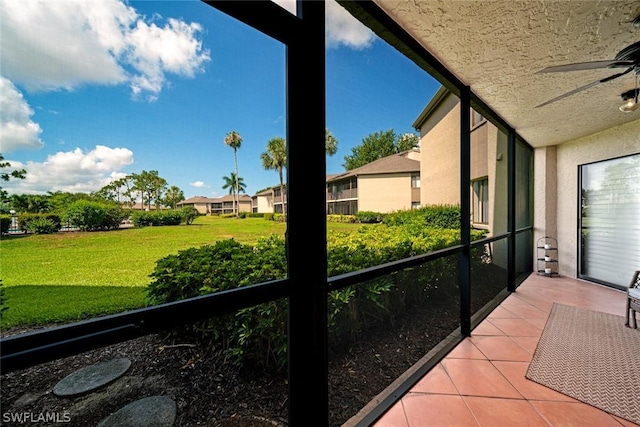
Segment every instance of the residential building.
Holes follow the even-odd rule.
[[[420,207],[420,149],[414,149],[381,158],[365,165],[337,175],[327,178],[327,214],[355,214],[360,211],[370,211],[383,213]]]
[[[338,174],[330,174],[326,176],[326,210],[328,214],[353,215],[360,211],[369,211],[385,213],[401,210],[411,209],[420,207],[420,150],[416,148],[384,157],[357,168]],[[252,212],[269,213],[283,213],[282,204],[281,187],[277,185],[261,191],[252,196]],[[286,184],[284,197],[286,206]]]
[[[226,195],[222,197],[212,198],[201,196],[197,196],[191,197],[177,204],[177,208],[190,207],[194,207],[201,215],[224,214],[231,214],[236,212],[251,212],[252,204],[252,198],[245,194],[241,194],[238,201],[234,200],[234,196],[230,195]],[[235,203],[239,208],[239,210],[233,208]]]
[[[275,213],[273,198],[273,190],[271,187],[257,192],[255,195],[251,196],[252,202],[251,209],[252,213]]]
[[[425,205],[436,204],[460,204],[459,191],[460,182],[449,172],[459,169],[459,159],[451,156],[451,152],[460,151],[460,100],[442,85],[432,99],[413,123],[413,127],[420,133],[422,152],[420,161],[421,175],[428,185],[421,188],[421,199]],[[505,206],[507,190],[507,162],[501,160],[506,159],[507,147],[506,135],[498,130],[496,126],[472,109],[470,116],[470,157],[471,222],[474,228],[486,229],[489,236],[506,232],[506,211],[500,207]]]
[[[277,185],[260,191],[251,197],[251,212],[256,213],[283,213],[283,199],[284,201],[284,208],[286,208],[286,185],[281,186]],[[282,188],[285,192],[284,198],[282,195]]]
[[[434,96],[413,123],[413,127],[420,133],[421,148],[420,173],[427,185],[421,188],[421,199],[425,205],[438,204],[460,204],[460,189],[459,173],[452,176],[451,172],[460,170],[460,158],[451,156],[451,152],[460,152],[460,99],[442,85]],[[507,219],[508,171],[506,158],[508,147],[506,134],[472,108],[469,115],[470,141],[470,168],[469,172],[470,212],[470,220],[473,228],[486,230],[489,237],[507,233]],[[499,265],[506,265],[508,254],[506,241],[498,241],[490,244],[493,261]]]

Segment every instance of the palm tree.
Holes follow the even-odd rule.
[[[283,204],[283,215],[286,215],[283,179],[283,169],[286,168],[287,162],[286,142],[284,138],[276,137],[268,141],[266,148],[266,151],[261,154],[261,159],[263,167],[267,170],[275,170],[279,173],[280,187],[280,192]]]
[[[235,130],[228,133],[224,139],[224,143],[234,149],[234,153],[235,175],[236,178],[235,182],[234,201],[234,212],[235,210],[235,194],[239,194],[238,170],[237,157],[237,151],[241,146],[242,142],[242,138]],[[240,213],[236,210],[236,216]]]
[[[239,193],[246,193],[246,185],[243,181],[243,177],[237,177],[235,173],[231,172],[229,176],[223,176],[224,184],[222,187],[224,189],[229,189],[229,194],[233,195],[233,200],[234,206],[236,202],[236,194],[237,192],[238,206],[237,208],[239,213]],[[234,212],[235,212],[235,205],[233,208]]]
[[[337,148],[338,142],[337,140],[329,129],[325,129],[325,150],[327,155],[332,156],[337,152]]]
[[[236,187],[237,185],[238,192],[245,193],[246,188],[246,184],[244,182],[242,177],[236,177],[236,174],[232,171],[229,176],[223,176],[224,184],[221,189],[229,189],[229,194],[236,194]]]

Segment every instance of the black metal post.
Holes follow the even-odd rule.
[[[289,305],[289,426],[328,425],[327,284],[326,221],[325,86],[325,34],[324,29],[325,5],[323,1],[298,1],[298,18],[302,20],[301,32],[287,45],[287,139],[288,147],[287,190],[288,194],[287,217],[287,239],[289,275],[291,282]]]
[[[469,336],[471,331],[471,309],[470,303],[471,299],[470,284],[470,239],[471,227],[470,172],[471,154],[470,145],[471,141],[470,116],[471,105],[470,98],[470,88],[466,86],[461,89],[460,104],[460,196],[461,222],[460,226],[462,250],[459,260],[460,310],[461,318],[461,332],[463,336]]]
[[[509,235],[508,242],[508,276],[507,291],[514,292],[516,288],[516,230],[517,228],[516,221],[516,135],[514,129],[509,129],[507,133],[508,139],[508,215],[507,226]]]

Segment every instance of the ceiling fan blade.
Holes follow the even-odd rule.
[[[575,89],[571,91],[556,97],[543,103],[536,106],[535,108],[541,107],[552,103],[577,93],[595,86],[599,84],[607,82],[613,80],[626,74],[634,70],[636,66],[633,66],[624,71],[591,83]]]
[[[548,67],[538,71],[536,73],[562,72],[573,71],[577,71],[597,69],[611,68],[631,66],[634,65],[634,61],[622,60],[604,60],[602,61],[596,61],[568,64]]]

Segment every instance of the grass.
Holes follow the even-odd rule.
[[[239,242],[249,244],[257,242],[259,238],[273,234],[284,235],[286,224],[255,218],[235,219],[237,218],[200,217],[191,225],[133,228],[104,232],[63,232],[51,235],[3,236],[0,245],[2,256],[0,275],[5,289],[6,305],[10,308],[3,313],[0,325],[3,329],[73,321],[104,314],[108,314],[146,306],[144,289],[150,282],[149,274],[154,270],[156,261],[168,255],[190,247],[197,247],[223,239],[233,238]],[[328,230],[351,231],[363,226],[357,224],[327,223]]]

